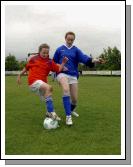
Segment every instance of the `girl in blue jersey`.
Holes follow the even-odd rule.
[[[90,67],[92,67],[94,66],[94,62],[92,62],[92,57],[86,55],[82,53],[82,52],[80,49],[73,45],[73,43],[75,39],[75,34],[72,32],[67,32],[65,36],[65,39],[66,43],[58,48],[57,49],[55,52],[54,57],[55,58],[53,58],[56,63],[61,64],[62,61],[65,56],[68,58],[68,61],[65,66],[69,70],[60,73],[57,75],[57,79],[61,86],[63,91],[63,97],[62,97],[64,108],[66,115],[66,123],[67,125],[71,125],[73,124],[71,115],[73,115],[77,117],[80,115],[74,111],[77,105],[78,91],[78,79],[77,81],[78,75],[78,64],[81,63],[82,63]]]

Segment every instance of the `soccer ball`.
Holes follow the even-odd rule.
[[[43,125],[45,129],[57,129],[55,128],[59,127],[58,122],[57,120],[53,120],[53,119],[47,117],[47,118],[44,119]]]

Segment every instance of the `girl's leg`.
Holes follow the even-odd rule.
[[[72,125],[71,113],[71,109],[70,96],[70,90],[67,77],[63,77],[61,78],[60,78],[59,82],[62,88],[63,92],[63,97],[62,97],[64,108],[66,115],[66,124],[68,125]]]
[[[46,83],[45,83],[41,85],[39,90],[43,92],[44,92],[45,101],[47,110],[47,116],[48,116],[54,119],[60,120],[60,119],[54,111],[53,101],[52,96],[52,90],[53,90],[51,85],[49,85]]]
[[[75,109],[77,105],[78,93],[78,83],[72,83],[74,84],[70,84],[70,88],[71,102],[71,110],[73,115],[77,117],[80,116],[73,110]]]

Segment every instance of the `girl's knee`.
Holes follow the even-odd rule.
[[[49,84],[46,88],[47,91],[52,92],[53,90],[52,86],[50,85]]]
[[[64,96],[65,95],[70,95],[70,90],[68,82],[69,81],[65,78],[61,78],[60,83],[60,84],[62,88]]]
[[[63,93],[66,95],[70,95],[70,91],[68,87],[64,87],[63,89]]]

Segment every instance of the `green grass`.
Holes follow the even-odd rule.
[[[92,76],[80,77],[79,82],[79,94],[77,111],[81,116],[78,118],[73,118],[74,125],[70,127],[65,125],[65,116],[64,112],[61,98],[62,94],[61,90],[59,86],[56,82],[52,82],[50,77],[49,83],[53,86],[54,90],[53,94],[54,104],[56,111],[62,118],[60,128],[53,130],[44,130],[43,125],[44,115],[46,110],[45,105],[40,101],[39,97],[33,94],[29,89],[27,83],[27,78],[25,77],[22,78],[22,84],[19,88],[16,83],[16,76],[6,76],[6,91],[5,89],[6,96],[6,132],[6,144],[6,155],[57,155],[71,155],[117,155],[121,154],[121,140],[120,125],[121,121],[120,96],[120,77],[94,77]]]

